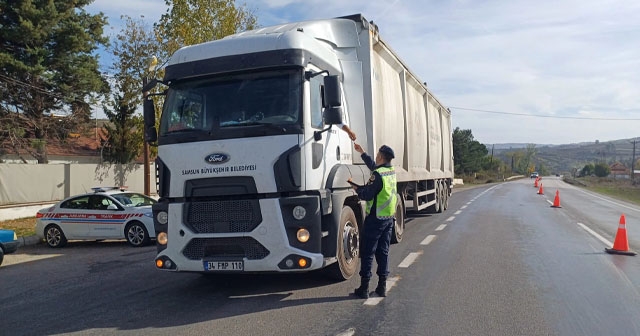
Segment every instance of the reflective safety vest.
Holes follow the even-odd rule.
[[[393,167],[379,167],[373,171],[378,172],[382,179],[383,186],[379,193],[377,194],[375,199],[376,207],[376,217],[379,219],[391,219],[395,216],[397,201],[398,203],[396,188],[397,183],[395,171]],[[367,215],[370,214],[371,207],[373,206],[374,200],[371,200],[366,202],[366,211]]]

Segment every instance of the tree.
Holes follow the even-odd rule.
[[[586,164],[581,171],[580,176],[589,176],[593,174],[595,169],[593,164]]]
[[[454,131],[452,136],[453,140],[453,148],[455,172],[457,174],[471,173],[480,171],[482,168],[484,158],[488,153],[487,147],[474,139],[471,130],[461,130],[458,126]]]
[[[149,55],[155,54],[159,48],[151,30],[142,20],[135,20],[127,16],[123,16],[127,26],[115,37],[111,49],[114,56],[114,61],[112,68],[115,72],[114,78],[116,91],[112,95],[110,102],[104,107],[105,113],[112,124],[103,126],[108,137],[102,140],[103,152],[103,157],[106,161],[125,164],[130,162],[140,155],[143,143],[143,122],[140,114],[136,115],[138,108],[142,103],[141,89],[143,84],[143,79],[149,76],[148,63]]]
[[[601,177],[605,177],[609,175],[611,171],[609,165],[605,164],[607,163],[600,162],[600,163],[595,164],[593,172],[596,176]]]
[[[7,116],[21,115],[10,124],[4,123],[0,130],[3,134],[4,140],[11,139],[11,147],[17,153],[21,148],[27,151],[41,163],[46,163],[46,139],[57,134],[65,135],[90,117],[90,104],[96,94],[104,94],[109,88],[98,70],[97,56],[93,54],[100,44],[106,45],[107,39],[102,36],[106,19],[102,13],[94,15],[87,13],[84,9],[92,0],[0,0],[0,118],[6,120]],[[58,119],[46,115],[54,112],[71,113],[73,117],[67,123],[60,123]]]
[[[236,5],[235,0],[165,0],[168,9],[155,26],[156,37],[164,52],[161,56],[165,59],[181,47],[215,40],[239,32],[256,28],[257,24],[257,19],[253,12],[244,5],[240,6]]]

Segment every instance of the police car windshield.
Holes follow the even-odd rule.
[[[160,131],[160,136],[170,135],[181,136],[177,132],[182,133],[186,136],[192,135],[196,132],[211,132],[214,137],[217,129],[264,126],[269,127],[273,125],[294,125],[301,124],[303,78],[299,69],[284,69],[219,76],[211,78],[184,81],[169,87],[161,122]]]
[[[156,202],[155,200],[142,194],[136,193],[121,193],[117,194],[110,195],[126,207],[134,207],[149,206],[155,204]]]

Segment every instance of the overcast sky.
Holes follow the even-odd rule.
[[[255,12],[262,27],[281,23],[334,17],[360,13],[377,24],[382,37],[442,102],[451,109],[453,128],[471,129],[476,140],[486,144],[499,143],[523,143],[556,144],[624,139],[640,137],[640,0],[538,0],[484,1],[376,0],[249,0],[244,3]],[[140,16],[152,25],[166,10],[163,0],[97,0],[87,8],[89,12],[101,11],[108,16],[111,27],[104,31],[113,36],[121,30],[120,15]]]

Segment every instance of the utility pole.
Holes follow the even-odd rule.
[[[143,131],[143,145],[144,167],[144,194],[150,197],[150,173],[149,160],[150,162],[149,153],[149,145],[145,138]],[[148,79],[146,75],[143,78],[143,88],[148,83]],[[143,101],[147,99],[147,92],[143,92]]]
[[[631,179],[632,185],[635,185],[635,160],[636,142],[638,142],[634,139],[632,143],[633,143],[633,150],[631,166]]]

